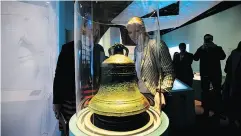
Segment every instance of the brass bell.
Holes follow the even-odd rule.
[[[116,44],[110,48],[114,50],[113,54],[110,54],[110,57],[103,62],[101,66],[102,71],[101,78],[101,82],[100,87],[98,92],[90,101],[88,106],[91,111],[99,115],[107,116],[122,117],[134,115],[144,112],[148,109],[150,105],[147,99],[140,92],[137,85],[136,78],[135,66],[133,61],[126,55],[121,54],[124,52],[115,52],[115,50],[125,49],[128,54],[128,49],[121,44]]]

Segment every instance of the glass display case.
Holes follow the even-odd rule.
[[[138,135],[143,136],[156,135],[160,135],[164,134],[168,126],[169,122],[168,118],[164,112],[158,113],[153,107],[138,86],[136,70],[141,67],[135,65],[134,56],[135,45],[143,45],[137,50],[143,50],[148,45],[160,45],[159,18],[159,14],[160,4],[157,2],[142,1],[126,2],[125,1],[101,2],[90,1],[86,2],[80,1],[75,3],[75,7],[74,26],[75,30],[74,34],[75,48],[75,67],[76,99],[76,113],[71,119],[69,125],[70,131],[70,135],[92,135],[105,136],[109,135],[114,136],[121,136]],[[140,9],[140,12],[131,12],[137,9]]]

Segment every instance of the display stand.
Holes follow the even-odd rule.
[[[166,98],[167,104],[164,110],[170,119],[170,127],[179,128],[177,129],[186,128],[192,126],[195,124],[195,114],[194,95],[194,91],[193,89],[182,82],[180,80],[176,79],[174,83],[173,88],[170,93],[171,95]]]
[[[88,114],[91,114],[88,108],[86,108],[80,111],[78,118],[77,118],[76,114],[71,117],[69,124],[69,136],[90,136],[88,135],[95,136],[93,135],[100,136],[104,136],[100,134],[96,134],[99,132],[102,133],[106,133],[104,134],[105,136],[109,134],[111,136],[115,135],[122,136],[128,136],[132,133],[132,135],[135,131],[137,132],[133,135],[139,136],[167,136],[168,134],[167,129],[168,131],[169,121],[169,120],[167,116],[163,111],[160,118],[159,115],[158,116],[152,107],[147,111],[149,112],[157,115],[156,117],[154,114],[153,119],[153,124],[149,125],[152,127],[144,128],[140,128],[141,131],[139,133],[138,130],[131,131],[133,132],[120,132],[119,132],[103,130],[93,126],[88,126],[84,123],[86,119],[86,116],[88,119]],[[99,131],[97,133],[93,132],[95,131]],[[90,129],[91,127],[96,129]]]

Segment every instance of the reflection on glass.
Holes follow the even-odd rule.
[[[152,38],[149,38],[145,24],[140,17],[141,25],[138,26],[138,22],[134,22],[128,26],[125,24],[119,25],[112,24],[111,20],[108,20],[108,15],[100,13],[97,9],[101,7],[104,13],[111,13],[106,11],[109,11],[101,6],[106,3],[97,2],[75,2],[75,41],[77,41],[75,47],[76,96],[77,116],[73,116],[76,120],[73,125],[78,129],[79,135],[83,134],[90,135],[98,134],[99,135],[121,135],[125,136],[132,135],[141,135],[146,136],[155,133],[163,133],[168,125],[168,118],[164,117],[165,113],[161,114],[160,105],[159,101],[158,101],[156,105],[150,105],[149,100],[138,85],[135,61],[130,58],[135,55],[129,56],[129,52],[135,52],[130,50],[127,46],[137,46],[133,48],[133,50],[140,49],[144,54],[144,50],[149,50],[145,52],[147,53],[151,48],[156,47],[160,48],[160,35],[158,30]],[[158,74],[154,74],[154,72],[158,73],[157,70],[148,70],[145,75],[154,75],[153,81],[149,81],[144,85],[147,85],[150,91],[147,92],[151,99],[153,100],[157,90],[159,79]],[[155,11],[154,4],[152,7],[148,7],[145,3],[140,2],[140,8],[144,8]],[[144,68],[147,68],[147,63],[154,64],[156,59],[148,57]],[[153,24],[158,27],[158,17],[151,17]],[[172,87],[168,82],[164,82],[167,84],[165,89],[168,89]],[[134,15],[126,18],[126,23],[135,16]],[[170,79],[170,84],[172,84],[172,77],[170,73],[170,77],[165,80]],[[106,2],[110,5],[115,5],[115,2]],[[123,40],[127,40],[131,41],[129,45]],[[161,96],[157,94],[158,100],[160,100]],[[156,66],[148,65],[153,68]],[[132,24],[134,26],[129,29]],[[168,55],[169,51],[164,55]],[[159,57],[159,55],[155,55],[155,57]],[[144,20],[149,20],[146,17]],[[141,61],[145,59],[142,57]],[[160,122],[166,122],[163,124]]]

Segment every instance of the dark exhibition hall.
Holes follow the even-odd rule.
[[[159,0],[109,1],[105,0],[95,1],[91,0],[53,1],[20,1],[1,1],[1,109],[1,123],[0,132],[2,136],[183,136],[241,136],[241,109],[240,105],[241,99],[241,1],[179,1]]]

